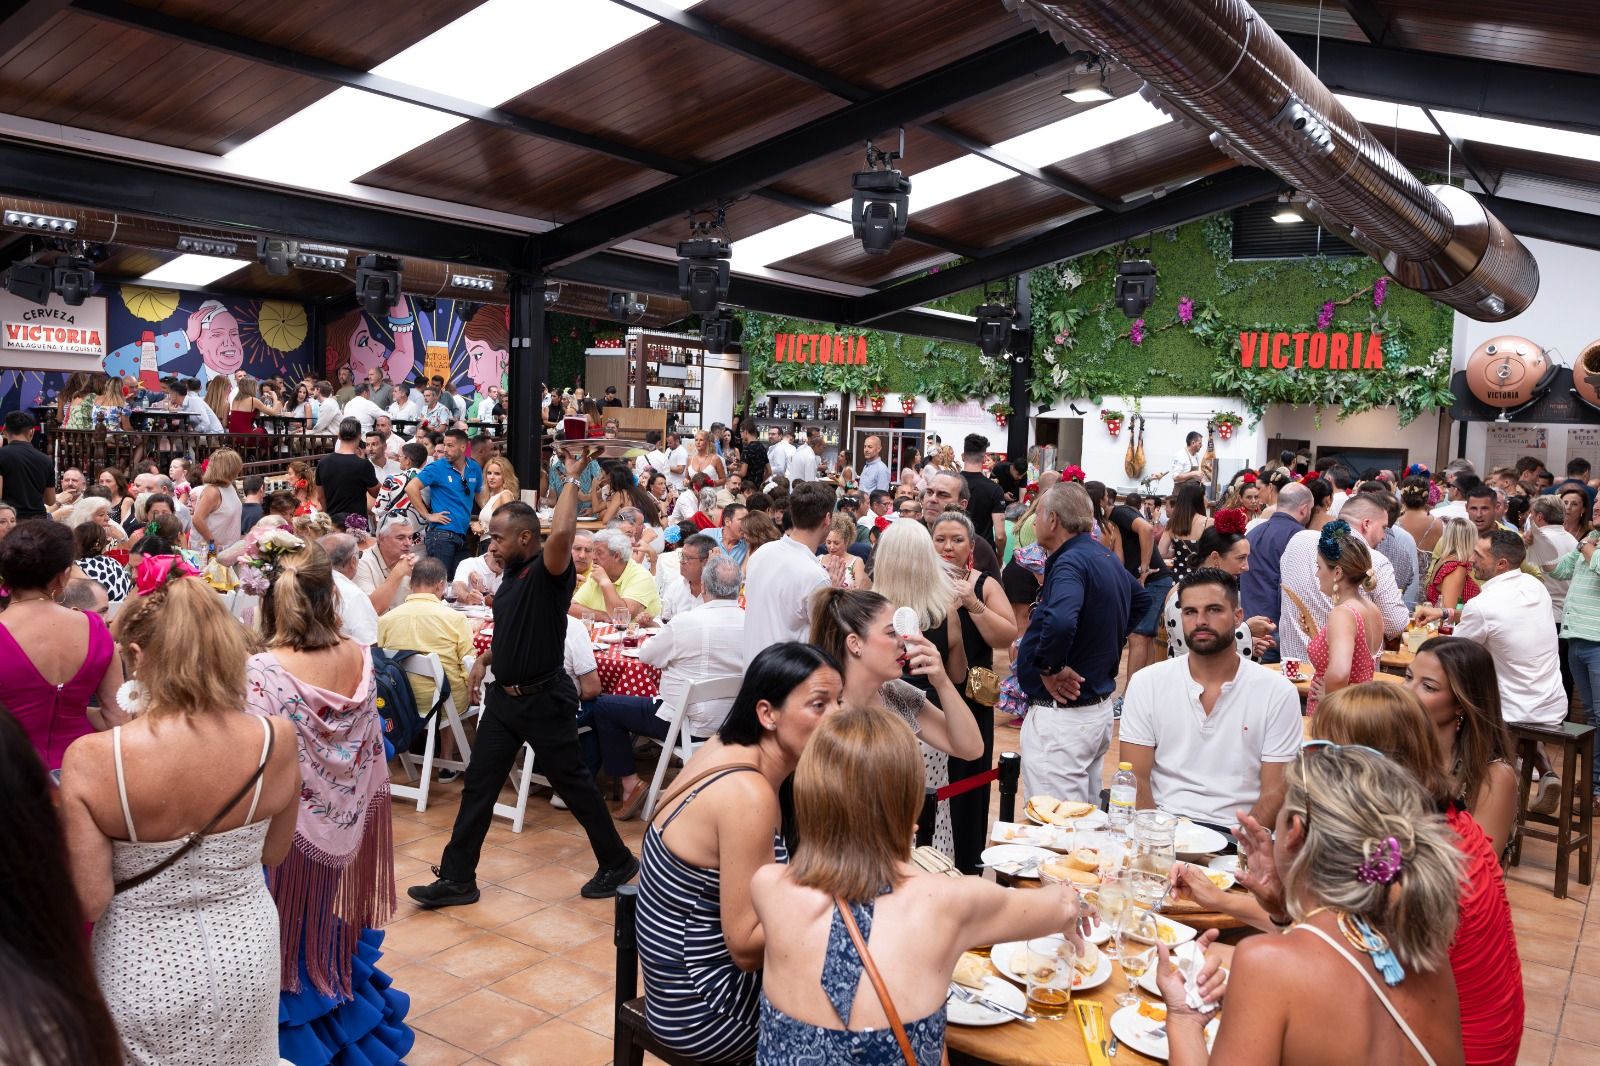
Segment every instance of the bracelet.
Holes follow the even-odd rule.
[[[1286,916],[1281,917],[1269,913],[1267,916],[1270,922],[1277,928],[1281,930],[1286,930],[1294,924],[1292,917]]]

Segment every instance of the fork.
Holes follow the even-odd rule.
[[[1009,1016],[1016,1020],[1031,1024],[1037,1020],[1033,1017],[988,999],[967,988],[953,982],[949,985],[951,993],[964,1002],[977,1004],[993,1012]]]

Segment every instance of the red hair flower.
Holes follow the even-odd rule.
[[[1246,471],[1241,478],[1241,482],[1246,485],[1258,483],[1258,477],[1254,472]]]
[[[1213,517],[1213,523],[1218,532],[1228,535],[1240,535],[1246,532],[1248,517],[1245,511],[1240,508],[1219,509]]]
[[[1061,473],[1061,480],[1064,482],[1075,482],[1082,483],[1086,478],[1086,472],[1080,467],[1076,465],[1068,465]]]

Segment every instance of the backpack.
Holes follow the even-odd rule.
[[[396,753],[409,752],[424,732],[428,721],[438,712],[450,695],[449,679],[445,677],[436,693],[434,705],[425,716],[420,713],[408,674],[401,664],[412,657],[423,654],[417,651],[399,651],[391,655],[375,645],[370,649],[373,666],[377,708],[383,720],[383,733],[385,741]]]

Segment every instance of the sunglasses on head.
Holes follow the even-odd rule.
[[[1308,782],[1305,776],[1305,763],[1307,751],[1338,750],[1356,750],[1383,759],[1387,759],[1387,754],[1370,746],[1357,744],[1341,744],[1325,739],[1315,739],[1303,742],[1299,755],[1300,769],[1306,797],[1305,823],[1308,831],[1312,812],[1312,797]]]

